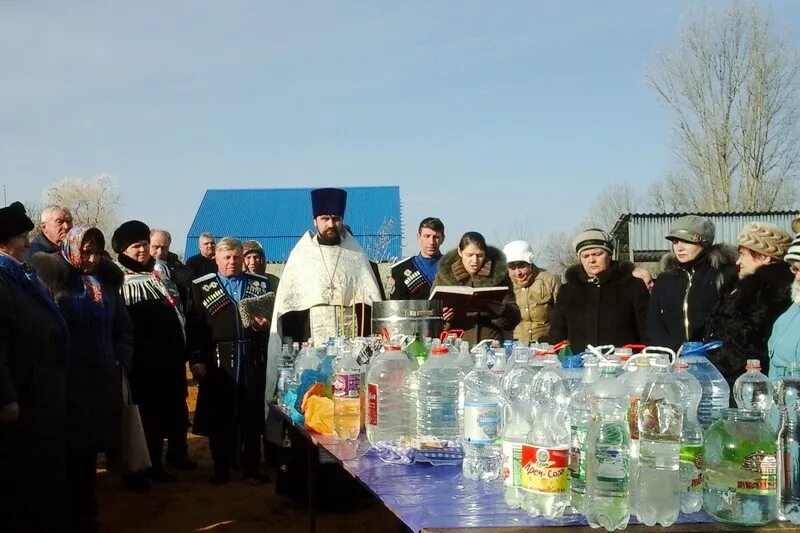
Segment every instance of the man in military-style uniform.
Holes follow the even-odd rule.
[[[392,300],[428,300],[441,256],[440,248],[444,240],[444,224],[437,218],[429,217],[422,220],[418,230],[417,239],[420,249],[420,254],[405,259],[392,266],[390,278],[388,280],[388,291]]]
[[[240,452],[244,480],[253,484],[269,480],[260,469],[260,444],[264,426],[264,395],[267,341],[270,320],[269,287],[267,278],[242,271],[243,257],[243,243],[229,236],[218,243],[215,256],[218,272],[195,279],[192,286],[193,306],[187,326],[191,369],[200,382],[194,428],[194,433],[208,436],[214,465],[214,472],[211,481],[216,484],[226,483],[230,478],[230,468]],[[253,308],[264,311],[261,316],[241,312],[239,303],[250,299],[261,302]]]

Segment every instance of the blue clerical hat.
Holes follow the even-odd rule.
[[[311,191],[313,218],[323,215],[331,215],[344,217],[346,207],[347,193],[345,190],[334,188],[324,188],[320,189],[315,189]]]

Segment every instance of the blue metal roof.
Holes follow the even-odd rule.
[[[241,240],[258,240],[264,248],[270,262],[284,262],[304,231],[313,231],[310,188],[287,189],[207,189],[187,236],[185,252],[186,257],[196,254],[199,235],[204,232],[210,232],[217,238],[233,236]],[[399,186],[383,186],[379,187],[341,187],[348,192],[345,222],[373,261],[392,261],[401,256],[402,228]]]

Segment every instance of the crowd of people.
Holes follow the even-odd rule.
[[[517,240],[495,248],[479,232],[466,232],[452,250],[442,253],[446,227],[437,217],[421,220],[417,234],[419,253],[395,264],[385,280],[344,223],[347,193],[339,189],[315,189],[311,194],[314,231],[303,235],[289,255],[280,279],[266,272],[267,257],[261,243],[203,233],[198,240],[199,253],[183,263],[171,250],[171,234],[136,220],[124,222],[111,234],[109,255],[106,236],[97,228],[73,223],[68,208],[50,205],[42,213],[34,240],[28,238],[35,226],[19,202],[0,209],[0,464],[2,521],[11,531],[98,531],[95,479],[98,454],[105,452],[107,464],[131,490],[148,491],[151,484],[175,481],[174,470],[198,468],[188,452],[187,364],[200,385],[192,433],[207,436],[213,461],[212,484],[227,484],[237,469],[248,484],[270,481],[263,469],[263,455],[281,440],[280,420],[271,418],[264,405],[274,398],[284,343],[309,339],[319,347],[331,337],[371,335],[371,304],[382,299],[428,299],[434,287],[457,286],[495,289],[496,297],[443,306],[444,328],[463,330],[468,341],[515,339],[523,343],[568,341],[575,353],[591,345],[649,344],[679,349],[684,342],[722,340],[722,348],[711,353],[711,359],[731,383],[744,371],[746,359],[758,358],[772,379],[782,376],[790,364],[800,362],[800,239],[771,223],[747,223],[734,245],[716,242],[712,221],[694,214],[677,219],[665,237],[670,245],[655,279],[649,270],[614,257],[614,240],[604,230],[589,228],[573,239],[576,263],[561,278],[536,265],[530,243]],[[124,389],[139,409],[149,468],[125,470],[127,447],[121,440]]]

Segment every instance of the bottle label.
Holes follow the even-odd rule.
[[[360,373],[335,373],[332,382],[333,396],[337,398],[359,398],[360,396],[359,390],[360,386]]]
[[[740,473],[740,477],[737,481],[736,491],[740,494],[755,495],[775,495],[777,491],[777,460],[776,455],[757,452],[747,455],[741,465]]]
[[[569,447],[546,448],[527,445],[523,445],[521,454],[523,487],[538,493],[553,494],[566,494],[569,484],[569,472],[568,468],[569,456]]]
[[[519,442],[503,441],[502,446],[503,456],[503,480],[504,486],[511,487],[522,487],[522,463],[521,456],[523,444]]]
[[[681,480],[685,485],[683,490],[687,492],[700,492],[703,488],[703,471],[704,467],[703,450],[702,445],[685,445],[680,447],[680,452],[679,456],[681,472],[687,472],[686,476],[681,475]]]
[[[638,413],[640,398],[629,396],[629,404],[627,414],[627,418],[629,425],[631,440],[639,440]]]
[[[368,386],[368,410],[367,408],[368,416],[367,423],[372,426],[378,426],[378,385],[370,383]]]
[[[479,444],[492,444],[498,438],[498,429],[500,416],[497,402],[496,403],[465,402],[464,407],[464,435],[467,442]]]
[[[629,456],[618,447],[598,444],[594,455],[596,463],[596,477],[598,481],[622,484],[627,486],[628,480],[628,470]]]
[[[570,477],[575,480],[586,481],[586,436],[588,431],[586,426],[579,425],[571,426],[572,440],[572,446],[570,447],[569,462]]]

